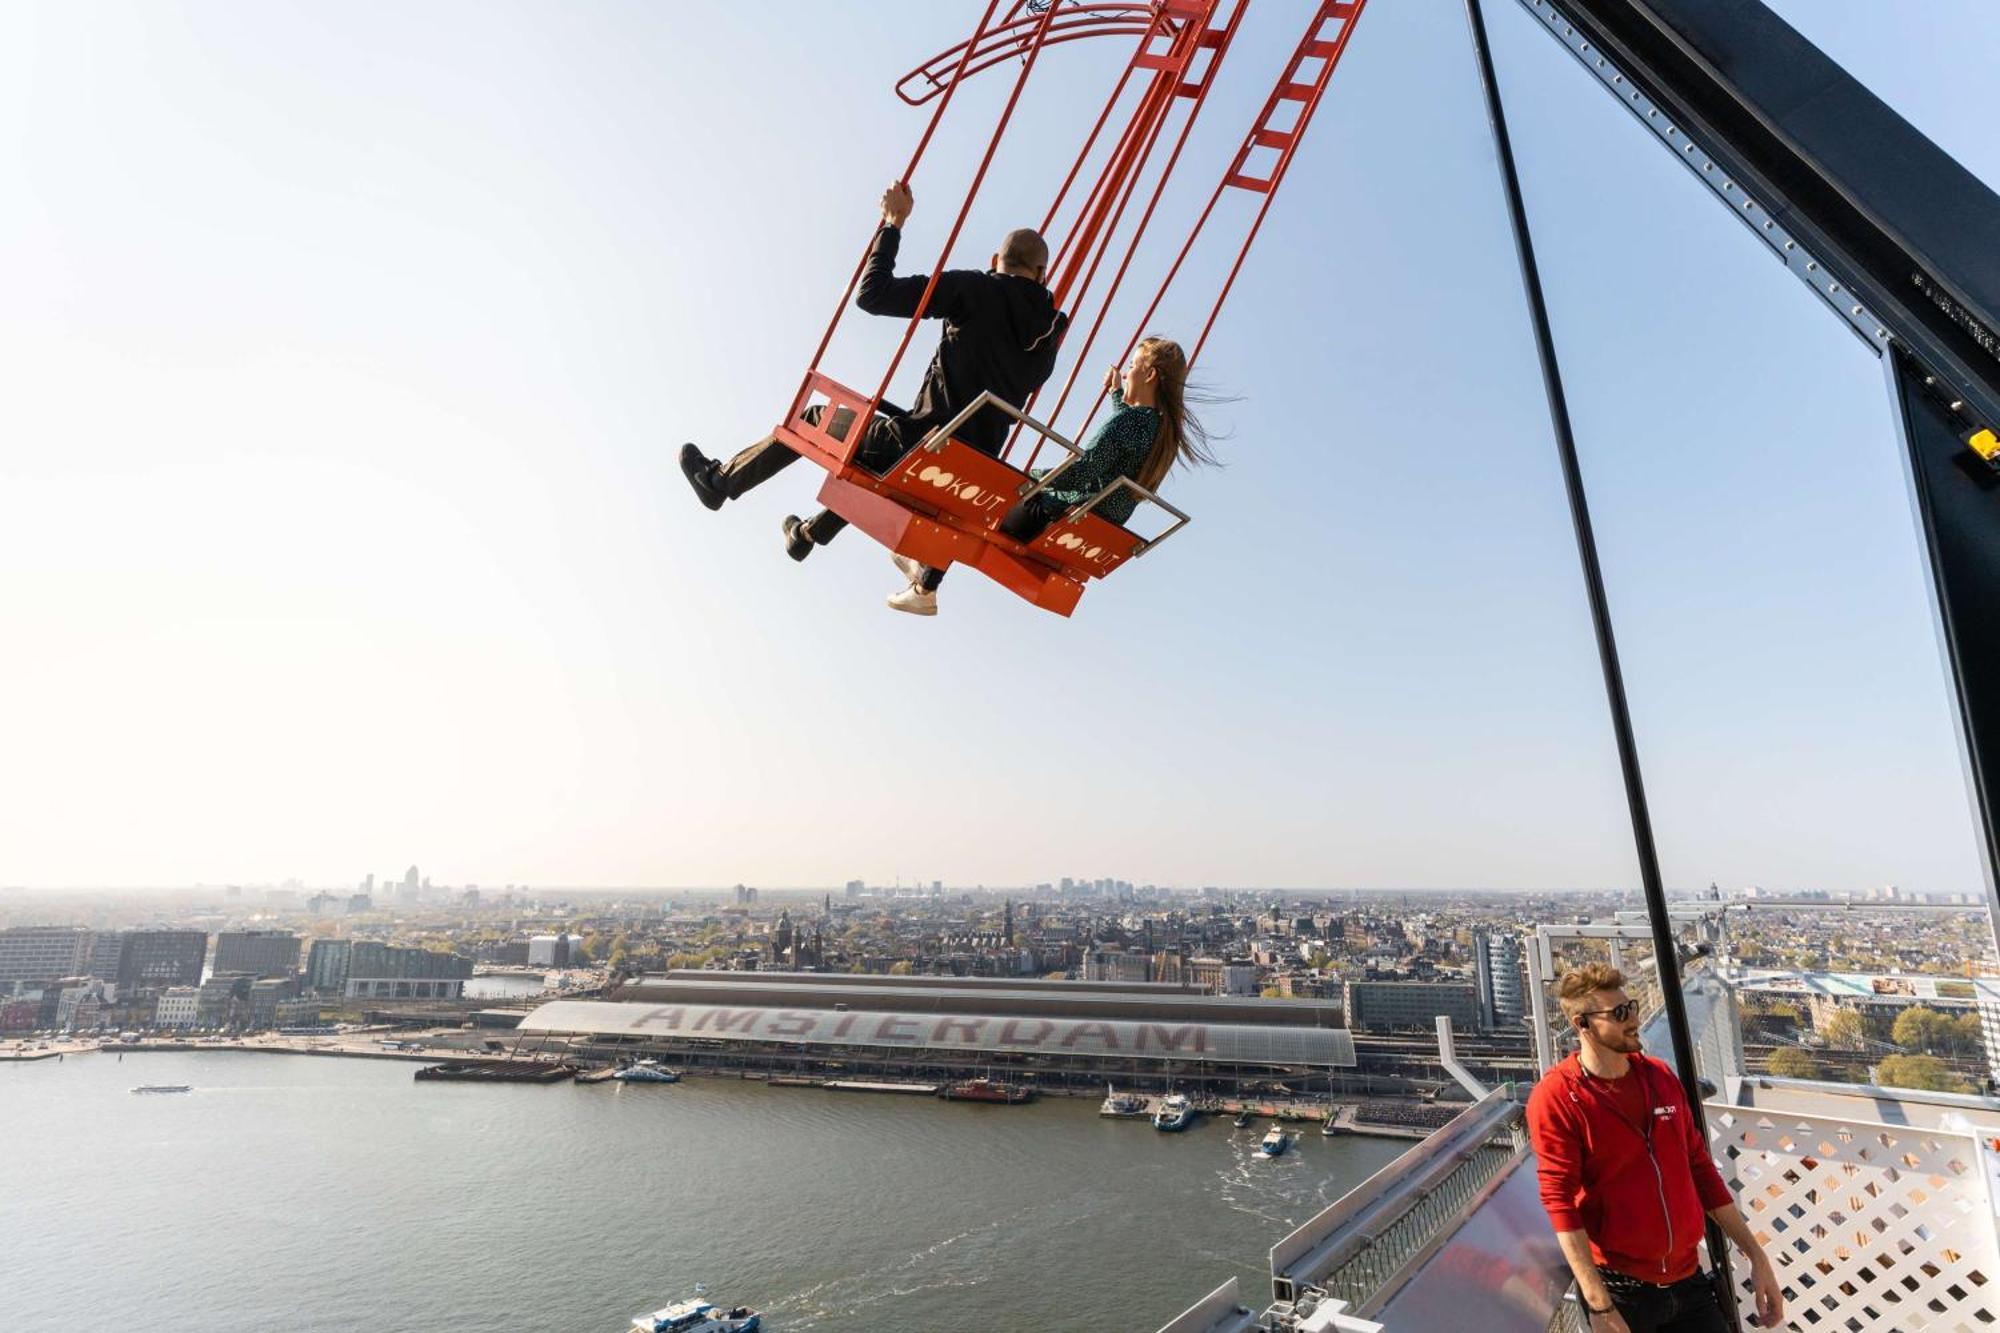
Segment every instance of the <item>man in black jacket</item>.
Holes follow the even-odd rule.
[[[881,402],[854,457],[858,464],[883,474],[935,429],[947,423],[984,390],[1020,408],[1050,375],[1067,322],[1043,284],[1048,262],[1047,244],[1035,230],[1019,229],[1008,234],[989,271],[949,270],[940,274],[924,316],[946,321],[941,342],[927,369],[912,412]],[[927,275],[896,276],[894,270],[902,229],[914,203],[908,186],[897,182],[881,198],[881,224],[869,252],[857,290],[856,305],[866,313],[906,320],[915,314],[929,280]],[[717,509],[775,475],[799,457],[775,436],[768,436],[721,464],[708,458],[693,444],[682,446],[680,466],[699,499],[708,509]],[[825,509],[808,521],[789,515],[783,524],[788,554],[800,561],[843,529],[847,521]],[[970,419],[956,435],[969,446],[996,457],[1004,444],[1011,419],[990,407]],[[842,439],[852,415],[841,409],[828,429]],[[822,408],[816,405],[802,415],[817,425]]]

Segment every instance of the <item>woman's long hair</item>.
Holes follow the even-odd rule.
[[[1186,354],[1178,343],[1162,337],[1145,337],[1136,348],[1141,363],[1156,372],[1156,409],[1161,417],[1155,441],[1137,476],[1138,484],[1154,492],[1176,464],[1215,465],[1217,461],[1209,449],[1209,434],[1203,425],[1188,409],[1188,366]]]

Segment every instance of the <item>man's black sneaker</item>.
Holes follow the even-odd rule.
[[[718,510],[728,498],[720,483],[715,462],[706,456],[692,443],[682,445],[679,457],[681,469],[701,503],[710,510]]]
[[[795,515],[788,515],[782,524],[786,553],[795,561],[804,561],[813,549],[815,544],[806,523]]]

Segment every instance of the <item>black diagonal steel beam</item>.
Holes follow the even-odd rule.
[[[1564,388],[1507,125],[1504,106],[1493,65],[1480,0],[1465,0],[1468,18],[1547,401],[1566,488],[1620,766],[1654,946],[1655,965],[1676,1066],[1697,1131],[1706,1137],[1705,1115],[1694,1046],[1682,996],[1679,963],[1608,601]],[[1732,1328],[1739,1328],[1724,1239],[1712,1221],[1708,1225],[1710,1258],[1716,1267],[1716,1292]]]
[[[1980,465],[1965,443],[1977,430],[2000,428],[2000,197],[1758,0],[1517,0],[1869,348],[1889,360],[1894,414],[1907,454],[1912,496],[1932,578],[1941,643],[1961,722],[1960,738],[1984,860],[1989,916],[2000,941],[2000,599],[2000,475]]]
[[[1760,236],[1878,352],[1898,341],[1934,376],[1951,385],[1968,421],[2000,425],[2000,197],[1759,0],[1518,0],[1522,5]],[[1883,8],[1883,23],[1895,22],[1894,9]]]

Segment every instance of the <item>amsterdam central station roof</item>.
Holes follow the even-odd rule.
[[[517,1030],[530,1033],[693,1039],[734,1042],[1060,1055],[1086,1055],[1106,1058],[1317,1067],[1353,1067],[1356,1061],[1353,1039],[1346,1030],[1200,1021],[1128,1021],[1070,1017],[919,1013],[734,1005],[558,1000],[541,1005],[527,1016]]]

